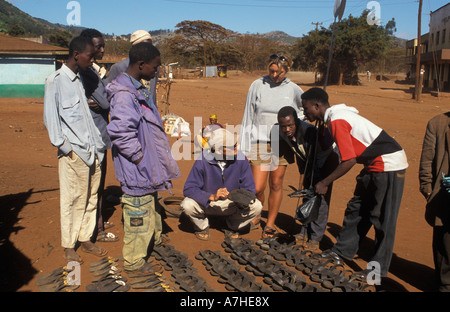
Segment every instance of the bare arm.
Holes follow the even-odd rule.
[[[356,159],[352,157],[352,159],[347,160],[340,163],[332,173],[321,181],[318,182],[315,186],[315,192],[318,194],[324,195],[327,191],[330,184],[347,173],[347,172],[351,170],[352,168],[356,163]]]

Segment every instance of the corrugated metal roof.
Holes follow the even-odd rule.
[[[51,45],[38,43],[10,36],[4,34],[0,34],[0,54],[42,54],[63,55],[68,54],[68,49]]]

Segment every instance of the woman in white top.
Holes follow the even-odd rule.
[[[240,148],[250,161],[255,183],[257,197],[263,204],[265,199],[264,192],[269,178],[268,216],[266,226],[263,232],[262,238],[272,237],[275,233],[275,222],[282,199],[282,184],[288,162],[283,157],[279,157],[278,127],[272,128],[277,121],[278,111],[285,106],[291,106],[295,108],[300,119],[304,119],[301,99],[302,89],[288,78],[286,76],[292,65],[291,59],[281,51],[269,57],[268,66],[269,74],[254,81],[249,89],[242,122]],[[253,225],[257,226],[259,222],[258,217]]]

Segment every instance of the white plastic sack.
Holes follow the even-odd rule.
[[[181,137],[190,136],[191,134],[190,128],[190,124],[183,119],[183,118],[179,116],[174,114],[169,114],[171,115],[166,115],[162,117],[163,122],[164,126],[165,132],[173,137]]]

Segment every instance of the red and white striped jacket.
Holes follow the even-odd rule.
[[[368,172],[382,172],[402,170],[408,168],[407,158],[405,152],[399,144],[383,130],[365,118],[359,115],[358,110],[353,107],[346,106],[344,103],[332,106],[326,110],[324,118],[338,147],[342,161],[356,158],[357,163],[363,164]]]

